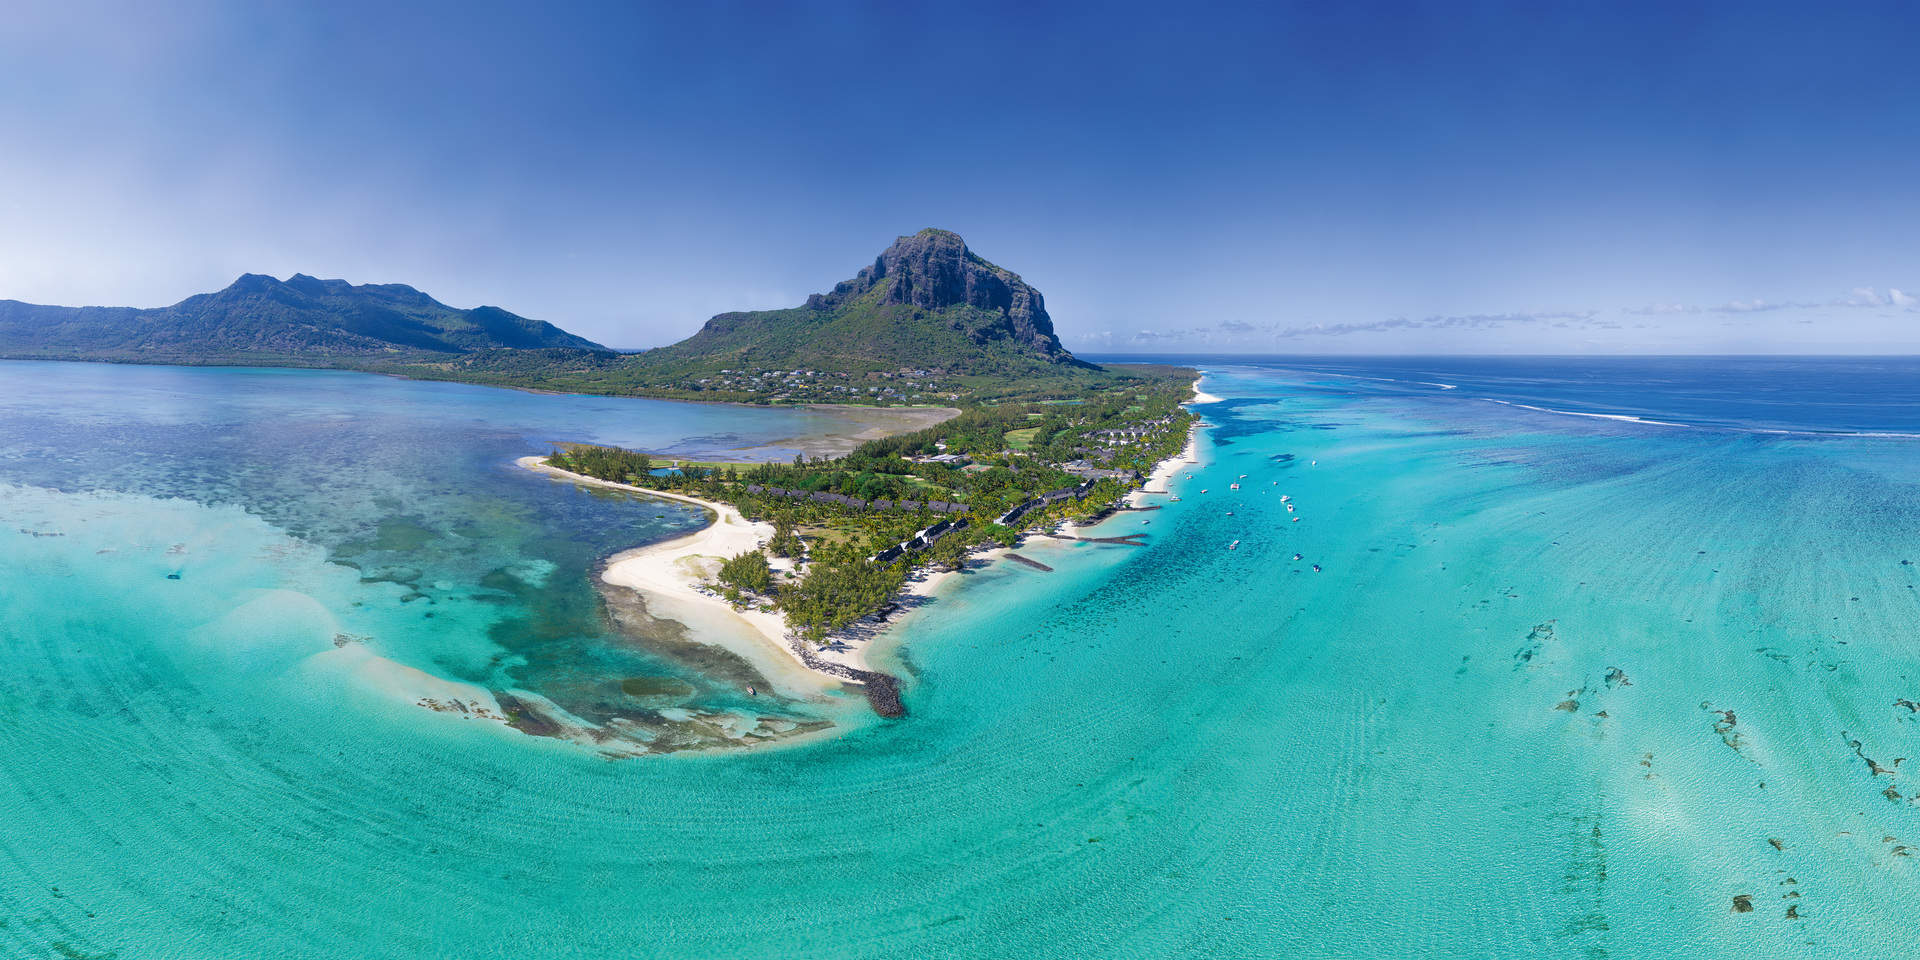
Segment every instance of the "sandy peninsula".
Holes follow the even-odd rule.
[[[564,481],[621,490],[704,508],[715,518],[707,527],[676,538],[622,552],[611,558],[600,575],[605,583],[641,592],[656,615],[685,624],[696,639],[728,648],[756,665],[769,680],[789,695],[805,696],[858,677],[893,679],[874,672],[866,654],[897,620],[927,603],[957,573],[993,564],[1012,551],[1002,547],[974,551],[960,570],[919,570],[914,573],[886,612],[848,625],[818,647],[795,636],[778,610],[740,609],[708,587],[724,559],[766,546],[775,532],[770,524],[750,520],[729,504],[594,478],[553,467],[536,455],[517,459],[520,467]],[[866,412],[868,428],[856,434],[814,438],[822,456],[843,454],[865,440],[939,423],[959,413],[951,408],[881,408],[837,407],[835,413]],[[1144,495],[1166,493],[1168,480],[1199,461],[1196,423],[1181,454],[1157,464],[1143,488],[1127,495],[1127,504],[1137,504]],[[1192,403],[1211,403],[1220,399],[1202,392],[1196,379]],[[790,562],[774,560],[775,570],[797,573]],[[789,448],[809,448],[798,439],[778,443]]]
[[[1222,398],[1208,393],[1201,389],[1202,378],[1194,380],[1192,388],[1194,392],[1194,397],[1185,403],[1189,406],[1222,402]]]
[[[603,582],[641,592],[654,614],[689,626],[692,638],[724,647],[747,659],[784,693],[804,696],[847,680],[805,662],[782,614],[776,611],[737,607],[706,586],[725,559],[765,546],[775,533],[772,525],[750,520],[729,504],[589,477],[550,466],[540,456],[527,456],[516,461],[523,468],[571,482],[633,492],[640,495],[698,506],[715,517],[708,526],[683,536],[625,551],[611,558],[600,575]],[[868,670],[860,647],[842,642],[808,654],[816,659],[856,670]]]

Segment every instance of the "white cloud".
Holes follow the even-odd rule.
[[[1338,336],[1396,330],[1450,328],[1482,329],[1542,323],[1570,324],[1580,326],[1588,324],[1596,315],[1593,311],[1556,311],[1550,312],[1493,314],[1435,315],[1420,318],[1397,317],[1385,320],[1357,323],[1317,324],[1274,331],[1275,338],[1291,338],[1305,336]]]
[[[1773,303],[1758,298],[1746,301],[1732,300],[1727,303],[1710,309],[1715,312],[1726,313],[1746,313],[1763,312],[1788,308],[1794,306],[1809,306],[1805,304],[1797,304],[1789,302],[1779,303]]]
[[[1658,303],[1636,308],[1627,308],[1626,313],[1645,316],[1699,312],[1700,308],[1676,303]]]
[[[1856,287],[1845,297],[1834,301],[1829,305],[1836,306],[1859,307],[1891,307],[1912,310],[1920,303],[1920,299],[1897,288],[1890,287],[1884,297],[1873,287]]]
[[[1851,308],[1880,308],[1893,307],[1920,312],[1920,299],[1897,288],[1890,288],[1884,296],[1875,287],[1854,287],[1845,295],[1822,302],[1785,300],[1773,301],[1760,298],[1735,299],[1719,305],[1706,307],[1676,303],[1660,303],[1625,309],[1625,313],[1638,316],[1656,316],[1705,313],[1734,314],[1749,314],[1785,310],[1814,309],[1826,307]]]

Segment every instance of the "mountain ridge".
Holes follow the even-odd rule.
[[[338,357],[383,357],[405,353],[459,354],[496,349],[558,348],[602,352],[607,348],[542,321],[532,320],[491,305],[465,309],[451,307],[406,284],[355,284],[297,273],[284,282],[266,274],[245,273],[223,290],[193,295],[165,307],[66,307],[0,300],[0,353],[15,356],[205,361],[230,356],[312,361]]]
[[[226,288],[158,308],[42,306],[0,299],[0,358],[344,368],[419,378],[582,393],[746,402],[949,403],[965,400],[1071,397],[1104,383],[1159,374],[1103,368],[1077,358],[1060,343],[1040,292],[1016,273],[982,258],[952,231],[930,228],[897,239],[854,275],[792,309],[719,313],[679,343],[636,353],[616,352],[565,330],[491,306],[455,309],[404,283],[356,284],[297,273],[283,281],[264,274],[245,273]]]

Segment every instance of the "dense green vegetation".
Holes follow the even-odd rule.
[[[618,482],[634,483],[649,474],[652,468],[652,458],[646,453],[613,447],[582,445],[570,448],[565,454],[557,453],[549,461],[575,473]]]
[[[772,583],[772,571],[766,556],[761,550],[753,550],[724,561],[719,569],[718,578],[723,584],[742,590],[760,594],[769,593]]]
[[[799,559],[805,555],[805,544],[798,534],[790,517],[783,515],[774,517],[775,535],[770,539],[767,549],[775,556],[788,559]]]
[[[906,580],[907,568],[904,564],[881,565],[853,559],[840,559],[816,564],[802,580],[781,595],[779,604],[790,625],[809,638],[819,639],[885,607]]]
[[[1134,487],[1134,476],[1183,448],[1192,418],[1179,404],[1190,396],[1193,371],[1166,367],[1117,387],[1087,393],[1078,404],[1011,403],[976,406],[932,428],[869,441],[841,459],[687,467],[677,474],[652,475],[653,459],[641,452],[578,444],[554,451],[548,462],[571,472],[733,504],[747,517],[774,525],[771,554],[805,560],[802,576],[785,582],[772,574],[759,551],[726,560],[718,578],[732,600],[747,592],[771,599],[801,633],[817,639],[884,608],[914,567],[957,568],[976,545],[1013,543],[1021,532],[1096,513]],[[881,563],[872,558],[944,519],[964,522],[929,546]],[[1086,496],[1067,498],[1024,514],[1011,528],[995,522],[1011,508],[1049,491],[1082,489]],[[933,510],[929,502],[960,505],[959,512]],[[1092,479],[1069,470],[1116,472]],[[1009,436],[1024,438],[1026,450],[1012,450]],[[815,498],[815,494],[850,498],[865,504]],[[1110,431],[1138,431],[1124,439],[1111,439]]]

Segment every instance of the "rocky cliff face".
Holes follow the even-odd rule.
[[[927,229],[898,239],[854,278],[836,285],[832,293],[812,295],[806,305],[811,310],[834,310],[884,285],[881,302],[909,306],[932,314],[963,305],[989,312],[985,316],[956,314],[953,321],[976,344],[1004,340],[1053,360],[1070,360],[1072,355],[1059,343],[1039,292],[1016,275],[973,254],[959,235],[939,229]]]

